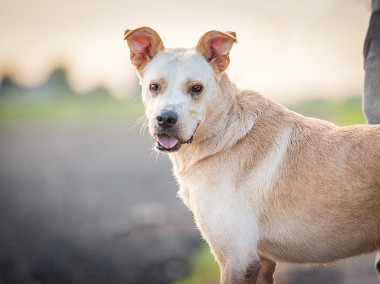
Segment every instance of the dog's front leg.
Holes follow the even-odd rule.
[[[238,249],[235,242],[232,246],[221,246],[216,244],[212,242],[208,242],[210,246],[211,250],[217,261],[220,269],[220,284],[257,283],[260,267],[260,259],[255,251],[249,251],[245,248]]]
[[[258,261],[249,265],[245,268],[237,268],[232,264],[228,264],[222,267],[221,265],[221,279],[220,283],[223,284],[255,284],[257,283],[260,269],[260,262]]]
[[[230,260],[224,264],[220,264],[221,274],[221,283],[224,284],[274,284],[274,274],[276,266],[275,262],[269,259],[260,256],[260,260],[254,261],[247,265],[239,266],[238,261],[235,262]]]
[[[274,278],[274,274],[276,266],[276,262],[264,257],[260,257],[261,262],[260,263],[260,269],[258,277],[258,283],[267,284],[273,284],[275,283]]]

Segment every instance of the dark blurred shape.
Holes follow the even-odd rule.
[[[27,92],[27,88],[24,87],[14,82],[14,81],[11,75],[5,75],[0,83],[0,100],[1,98],[1,97],[6,95],[15,94],[19,95],[20,94],[24,94]]]
[[[64,68],[59,67],[53,71],[47,80],[41,84],[36,86],[29,87],[23,86],[15,82],[11,75],[5,75],[2,80],[0,84],[0,98],[5,97],[12,97],[21,101],[27,101],[42,102],[56,99],[62,97],[68,97],[76,95],[76,94],[68,82],[66,72]]]

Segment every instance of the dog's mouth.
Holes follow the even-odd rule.
[[[157,134],[159,135],[155,135],[154,138],[156,142],[156,149],[157,149],[161,151],[175,151],[179,149],[181,144],[179,140],[176,138],[172,136],[170,136],[166,134]]]
[[[171,152],[178,151],[181,147],[182,144],[190,144],[193,142],[193,138],[198,128],[200,123],[198,123],[194,131],[192,136],[188,140],[184,141],[183,140],[181,141],[180,139],[173,135],[168,134],[164,132],[160,132],[154,135],[153,136],[156,143],[156,149],[160,151]]]
[[[158,134],[154,136],[154,139],[156,143],[156,149],[161,151],[172,152],[179,150],[182,144],[190,144],[193,139],[193,135],[189,140],[182,142],[173,136],[172,136],[165,134]]]

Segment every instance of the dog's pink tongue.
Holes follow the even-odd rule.
[[[164,135],[158,135],[157,138],[158,141],[164,148],[169,149],[173,148],[178,142],[179,141],[175,138],[170,136]]]

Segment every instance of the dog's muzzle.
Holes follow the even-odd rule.
[[[178,151],[181,147],[182,144],[190,144],[193,142],[194,134],[198,128],[199,122],[193,133],[189,139],[185,141],[181,141],[178,137],[177,132],[171,128],[178,122],[178,118],[176,113],[171,111],[167,111],[156,117],[157,123],[159,129],[158,133],[154,135],[154,139],[156,142],[156,149],[161,151],[170,152]]]

